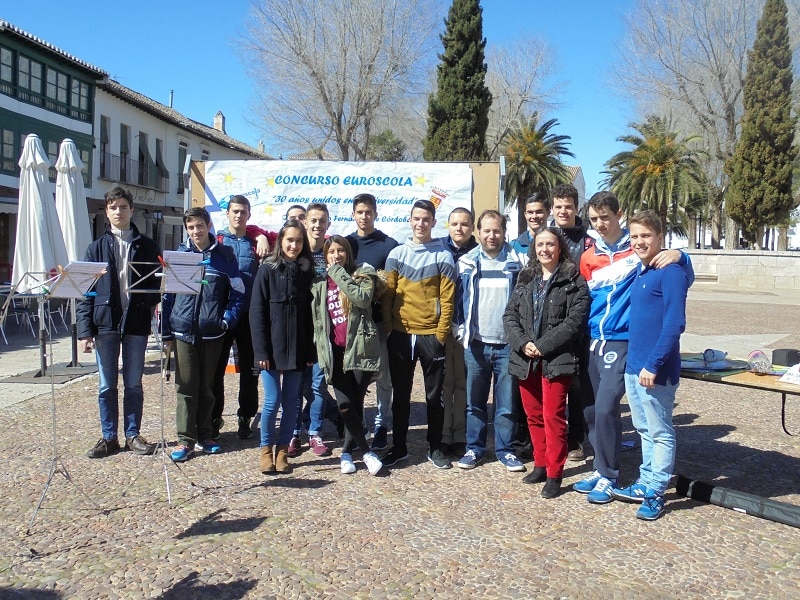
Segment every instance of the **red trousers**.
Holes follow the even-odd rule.
[[[542,376],[541,365],[534,371],[529,374],[528,378],[519,382],[521,400],[526,416],[534,453],[534,465],[546,468],[547,478],[561,478],[566,460],[568,450],[566,410],[567,395],[573,376],[562,376],[549,379]]]

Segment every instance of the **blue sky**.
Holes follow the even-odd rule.
[[[224,3],[205,0],[141,0],[137,2],[101,2],[94,0],[72,3],[43,0],[36,2],[6,2],[0,10],[1,18],[108,72],[116,81],[167,105],[170,91],[174,89],[174,108],[192,119],[211,125],[218,109],[225,114],[228,134],[254,147],[263,136],[245,120],[253,92],[236,48],[236,40],[243,32],[248,0],[228,0]],[[622,12],[630,10],[633,0],[555,2],[531,0],[484,0],[484,34],[489,43],[525,34],[543,38],[553,49],[559,68],[556,79],[565,83],[556,97],[561,106],[544,117],[559,119],[558,133],[570,136],[576,163],[582,166],[589,196],[598,189],[604,162],[623,147],[614,140],[625,133],[632,116],[621,101],[607,91],[605,81],[615,55],[614,41],[622,36]]]

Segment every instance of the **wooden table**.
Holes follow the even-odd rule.
[[[785,408],[787,395],[800,396],[800,385],[785,383],[778,381],[780,377],[775,375],[762,375],[747,371],[707,371],[681,370],[682,378],[709,382],[780,393],[782,398],[781,413],[781,421],[784,432],[789,435],[793,435],[786,428]]]

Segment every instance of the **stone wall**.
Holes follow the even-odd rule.
[[[765,289],[800,290],[800,252],[780,252],[737,250],[690,250],[689,252],[698,281],[716,281],[722,285],[754,289]]]

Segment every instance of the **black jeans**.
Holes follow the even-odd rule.
[[[213,392],[215,399],[215,404],[212,413],[212,420],[218,419],[223,415],[225,401],[224,394],[224,381],[230,350],[235,340],[237,345],[239,373],[238,416],[250,419],[258,412],[258,370],[255,366],[254,355],[248,313],[244,311],[236,327],[228,331],[224,337],[224,342],[214,375]]]
[[[397,331],[391,331],[387,342],[393,393],[392,413],[393,417],[393,444],[397,448],[406,452],[410,412],[410,403],[416,362],[418,358],[422,368],[426,396],[428,428],[427,439],[431,451],[440,449],[444,419],[443,389],[445,365],[445,346],[438,341],[434,335],[413,335]]]
[[[370,448],[367,442],[363,420],[364,404],[364,399],[368,387],[372,379],[373,373],[362,371],[343,371],[343,362],[344,348],[332,344],[332,353],[333,361],[331,385],[345,428],[345,436],[342,453],[351,453],[356,446],[364,452],[368,452]]]

